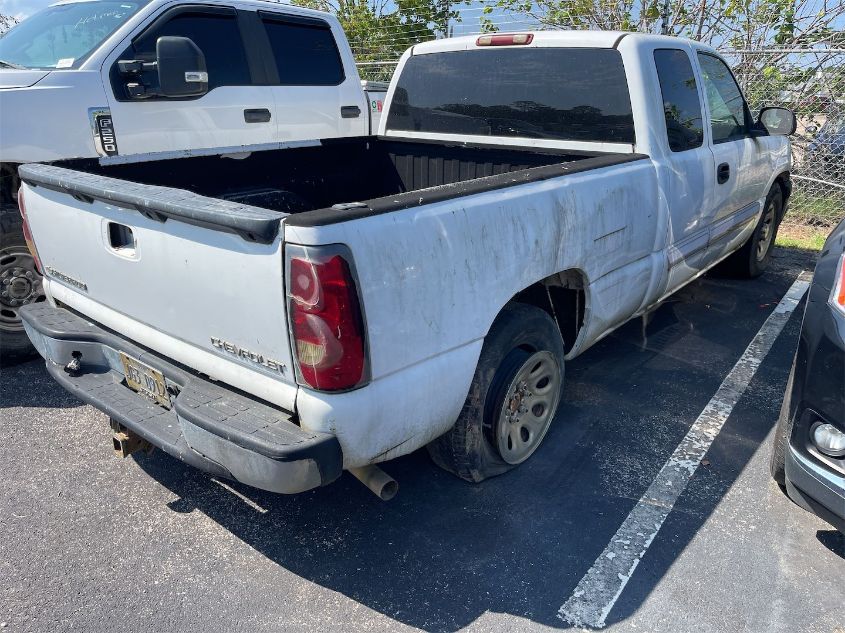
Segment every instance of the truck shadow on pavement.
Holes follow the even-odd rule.
[[[383,466],[401,484],[398,496],[389,503],[381,502],[347,473],[331,486],[292,497],[278,496],[228,482],[236,493],[160,453],[136,458],[140,467],[179,497],[170,507],[179,513],[198,510],[275,563],[305,579],[340,593],[398,622],[429,631],[455,631],[495,611],[561,629],[568,626],[557,613],[677,445],[799,271],[788,265],[753,282],[709,278],[693,284],[655,313],[643,339],[640,321],[630,323],[568,365],[564,406],[543,445],[527,464],[512,472],[474,486],[435,468],[422,450]],[[606,623],[623,621],[639,608],[732,486],[775,423],[801,320],[793,317],[778,341],[675,507]]]

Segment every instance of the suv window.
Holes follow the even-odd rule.
[[[453,134],[626,143],[634,143],[633,118],[626,77],[620,52],[610,49],[541,48],[510,49],[442,52],[412,56],[407,61],[398,80],[387,121],[387,129]]]
[[[342,62],[329,24],[321,20],[294,16],[275,16],[262,12],[261,14],[267,33],[275,60],[281,85],[320,86],[331,86],[343,83],[345,76]]]
[[[204,54],[209,78],[209,90],[222,86],[241,85],[248,85],[252,83],[246,55],[235,12],[224,10],[209,11],[197,10],[181,11],[171,18],[156,24],[133,42],[134,58],[152,62],[155,58],[156,42],[161,36],[178,36],[190,38]],[[144,73],[144,80],[149,86],[151,81],[157,83],[155,73]]]
[[[704,53],[697,53],[702,72],[705,91],[710,111],[711,126],[714,144],[733,140],[744,137],[748,132],[750,125],[750,114],[741,91],[727,65],[720,59],[712,55]]]
[[[703,142],[703,122],[698,90],[691,62],[686,52],[678,49],[660,49],[653,52],[662,95],[663,107],[666,123],[668,143],[671,150],[677,152],[683,151],[701,146]]]

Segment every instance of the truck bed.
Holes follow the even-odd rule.
[[[75,160],[56,163],[52,166],[27,166],[22,173],[27,181],[154,212],[205,225],[218,224],[259,242],[273,239],[280,218],[295,214],[287,223],[302,226],[328,224],[376,213],[382,213],[445,199],[612,165],[643,157],[633,154],[538,150],[521,148],[456,145],[439,142],[406,142],[371,137],[325,141],[318,145],[254,153],[242,158],[194,157],[144,163],[103,166],[93,160]],[[178,193],[151,189],[145,185],[182,190]],[[190,198],[185,191],[213,200]],[[219,205],[215,200],[233,203]]]

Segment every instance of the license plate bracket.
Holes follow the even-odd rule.
[[[121,351],[119,355],[123,366],[126,385],[131,389],[153,402],[168,409],[172,406],[164,375],[159,371],[131,356]]]

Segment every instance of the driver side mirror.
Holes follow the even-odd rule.
[[[164,97],[178,98],[197,97],[208,93],[208,74],[204,55],[197,45],[189,38],[173,36],[161,36],[156,43],[156,58],[160,92]]]
[[[794,114],[790,109],[779,107],[764,107],[760,112],[758,123],[767,131],[769,135],[778,136],[787,136],[795,133],[797,122]]]

